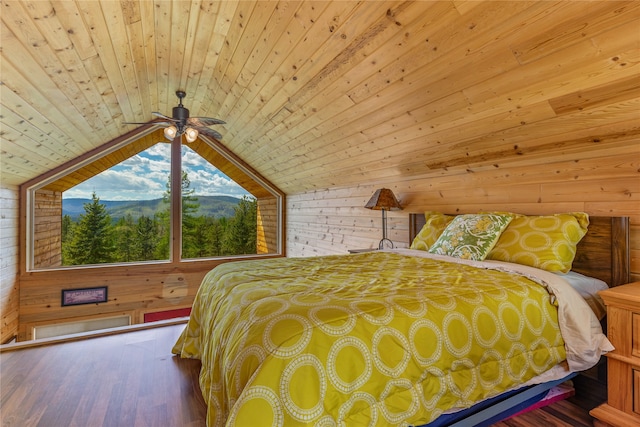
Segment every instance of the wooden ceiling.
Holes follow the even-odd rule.
[[[575,156],[597,143],[612,148],[638,137],[640,97],[640,2],[604,1],[430,1],[408,2],[386,1],[112,1],[1,1],[1,185],[19,185],[136,128],[124,122],[152,120],[152,110],[168,114],[177,103],[176,89],[186,90],[185,105],[193,115],[221,118],[228,124],[214,127],[223,135],[222,143],[285,193],[292,194],[322,188],[449,173],[459,169],[476,170],[517,163],[525,152],[528,160],[542,163],[552,156]],[[610,123],[612,131],[603,133]]]

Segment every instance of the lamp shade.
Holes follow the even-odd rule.
[[[177,130],[175,126],[169,126],[164,129],[164,134],[165,138],[169,140],[173,140],[176,136],[177,132]]]
[[[186,138],[187,141],[191,143],[195,141],[197,138],[199,133],[198,130],[197,130],[193,128],[186,128],[185,134]]]
[[[402,208],[399,203],[394,194],[390,189],[384,188],[376,190],[376,191],[364,207],[369,209],[376,210],[401,210]]]

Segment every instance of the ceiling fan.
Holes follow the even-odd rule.
[[[227,123],[219,119],[204,117],[190,117],[188,109],[183,106],[182,101],[186,95],[186,91],[177,90],[176,95],[179,99],[179,104],[172,111],[172,117],[167,116],[155,111],[151,113],[158,118],[143,123],[137,122],[126,122],[123,124],[132,124],[136,125],[153,124],[165,126],[164,134],[167,139],[172,140],[178,136],[185,135],[188,142],[194,142],[197,138],[199,134],[210,136],[219,140],[222,139],[222,135],[218,132],[207,127],[218,124],[223,124]]]

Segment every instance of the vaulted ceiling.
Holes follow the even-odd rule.
[[[543,162],[551,156],[578,153],[593,144],[624,144],[637,135],[640,92],[640,2],[518,1],[361,1],[113,1],[1,1],[1,184],[20,185],[136,128],[122,123],[151,121],[153,110],[169,115],[177,102],[175,90],[186,90],[184,104],[194,116],[219,117],[228,123],[214,128],[222,134],[221,143],[287,194],[403,176],[446,174],[453,170],[490,168],[516,161],[523,152]],[[615,124],[615,132],[601,134],[607,123]]]

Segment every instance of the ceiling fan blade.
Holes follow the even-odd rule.
[[[152,115],[171,122],[174,123],[178,122],[179,120],[172,118],[158,112],[152,112]]]
[[[204,117],[191,117],[187,119],[187,123],[195,127],[196,126],[208,126],[220,124],[226,124],[226,122],[219,119]]]
[[[159,119],[155,119],[150,121],[144,122],[123,122],[123,125],[150,125],[152,124],[165,126],[169,126],[174,124],[173,119],[172,121],[168,121]]]
[[[222,140],[222,135],[218,132],[212,129],[205,127],[195,127],[198,131],[200,134],[212,137],[218,140]]]

